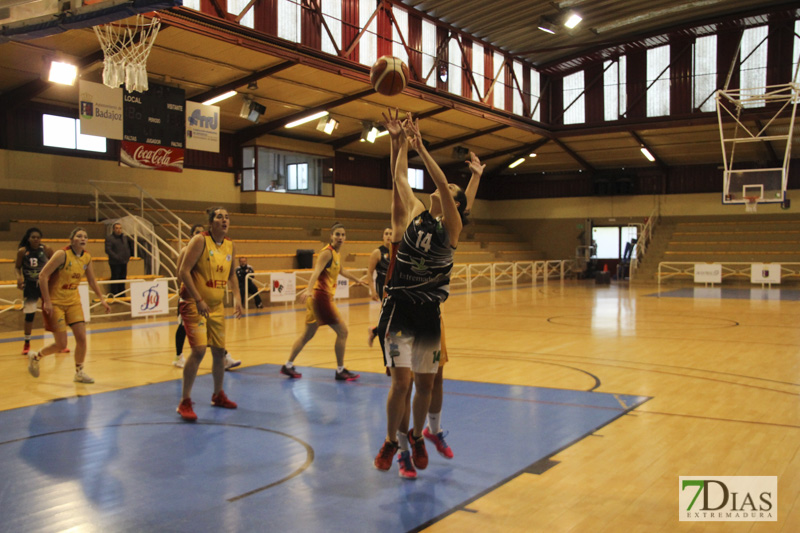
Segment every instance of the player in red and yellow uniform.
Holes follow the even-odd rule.
[[[210,230],[192,237],[186,249],[180,267],[179,276],[182,283],[180,297],[179,309],[191,348],[191,354],[186,361],[183,372],[182,398],[177,410],[184,420],[192,421],[198,419],[192,408],[191,393],[198,369],[208,347],[210,347],[213,359],[212,372],[214,387],[212,406],[235,409],[237,404],[228,399],[223,390],[225,367],[225,352],[224,301],[226,287],[230,284],[234,299],[234,317],[242,317],[242,308],[237,279],[231,267],[235,260],[235,246],[227,236],[230,220],[228,212],[222,207],[208,209]]]
[[[41,292],[43,317],[45,322],[45,328],[53,333],[55,342],[43,348],[38,352],[30,352],[28,369],[32,376],[39,377],[39,361],[41,357],[63,350],[67,345],[67,327],[71,328],[76,344],[74,356],[76,370],[74,381],[80,383],[94,383],[94,379],[85,373],[83,369],[86,353],[86,331],[84,314],[78,291],[78,287],[84,275],[93,291],[100,299],[107,313],[110,309],[98,285],[93,271],[90,254],[84,250],[89,236],[83,228],[75,228],[70,235],[70,245],[55,252],[42,269],[39,275],[39,284]]]
[[[281,369],[281,373],[295,379],[303,376],[294,369],[293,362],[303,348],[314,336],[320,325],[329,325],[336,333],[335,351],[337,362],[336,380],[356,380],[360,375],[349,372],[344,366],[344,356],[348,331],[333,301],[339,274],[358,284],[366,286],[366,284],[341,267],[340,249],[346,239],[346,231],[342,224],[336,222],[331,229],[330,244],[320,251],[314,270],[309,280],[307,288],[297,295],[306,303],[306,327],[304,332],[294,343],[288,361]]]

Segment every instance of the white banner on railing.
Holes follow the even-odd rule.
[[[336,290],[334,296],[335,299],[345,298],[349,298],[349,280],[343,276],[339,274],[337,281],[337,285]]]
[[[699,263],[694,265],[694,283],[721,283],[722,279],[722,268],[720,264],[714,263]]]
[[[84,317],[85,322],[90,322],[91,318],[91,305],[89,295],[89,289],[88,284],[84,282],[78,286],[78,291],[83,311]]]
[[[138,281],[130,283],[131,307],[131,313],[132,317],[165,315],[169,313],[169,308],[168,285],[166,280],[151,280],[149,281]]]
[[[781,280],[781,265],[776,263],[753,263],[751,267],[751,283],[758,284],[762,284],[766,283],[771,284],[780,284]]]
[[[296,297],[296,274],[292,272],[290,273],[273,273],[270,275],[271,279],[271,289],[270,302],[292,302]]]

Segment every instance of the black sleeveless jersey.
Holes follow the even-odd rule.
[[[391,252],[386,246],[382,245],[379,247],[380,255],[380,259],[376,265],[375,268],[378,277],[382,277],[385,278],[389,266],[390,260],[390,256]]]
[[[23,257],[22,264],[22,268],[23,276],[26,282],[38,283],[39,275],[47,260],[47,258],[44,245],[40,245],[38,249],[33,249],[27,248]]]
[[[449,237],[442,223],[426,211],[413,219],[406,230],[400,243],[387,287],[387,294],[397,299],[414,303],[444,302],[449,295],[449,283],[454,251],[450,244]]]

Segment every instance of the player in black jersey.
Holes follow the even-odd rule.
[[[40,271],[53,254],[53,250],[41,244],[42,233],[36,226],[28,229],[20,242],[15,264],[15,269],[17,276],[17,287],[23,291],[23,311],[25,315],[23,355],[27,355],[30,350],[30,344],[33,322],[38,301],[41,296],[38,283]]]
[[[393,246],[396,250],[387,274],[386,293],[379,323],[379,334],[385,339],[384,357],[386,366],[391,368],[392,383],[387,400],[387,437],[374,462],[377,469],[389,470],[395,451],[399,450],[400,476],[413,479],[417,476],[414,468],[425,469],[428,461],[423,434],[440,356],[440,303],[447,299],[454,252],[463,226],[463,213],[466,208],[466,195],[458,186],[448,183],[446,177],[424,146],[417,122],[410,117],[403,121],[390,115],[384,123],[392,139],[391,165],[393,169],[392,224]],[[428,209],[416,198],[408,182],[408,146],[415,149],[423,161],[437,188],[431,195]],[[412,383],[412,372],[416,393],[412,404],[413,428],[405,435],[400,430],[407,415],[405,400]],[[408,459],[407,447],[411,448],[413,466]]]
[[[392,236],[392,228],[388,227],[383,230],[383,244],[377,248],[371,253],[368,265],[367,273],[363,280],[369,283],[374,278],[374,287],[369,284],[370,296],[373,300],[380,302],[383,298],[383,292],[386,279],[386,274],[390,263]],[[371,347],[377,334],[377,327],[368,327],[368,345]]]

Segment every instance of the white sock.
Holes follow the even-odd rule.
[[[441,413],[428,413],[428,427],[432,434],[437,435],[441,430],[440,421]]]
[[[293,362],[289,361],[287,361],[285,365],[287,367],[285,368],[291,369],[293,366]]]
[[[337,372],[341,373],[344,369],[344,366],[341,366],[337,367]]]
[[[30,342],[31,338],[31,336],[30,334],[26,334],[24,337],[25,342]]]
[[[408,436],[406,433],[399,431],[396,433],[400,451],[409,451],[410,447]]]

